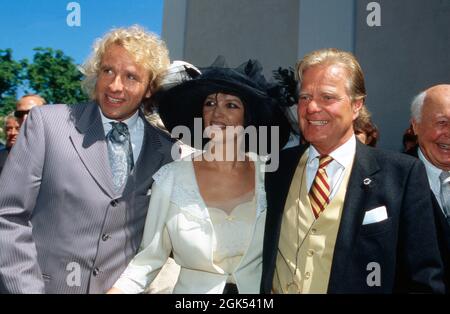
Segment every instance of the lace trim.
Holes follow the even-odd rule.
[[[168,177],[169,173],[173,172],[172,171],[173,166],[172,163],[169,163],[160,168],[153,176],[154,181],[159,184],[161,184],[164,180],[164,179]]]
[[[173,189],[170,197],[172,202],[175,204],[190,217],[200,219],[204,219],[208,217],[207,211],[204,211],[204,202],[201,198],[195,179],[191,160],[180,160],[182,161],[173,162],[165,165],[156,172],[153,177],[154,181],[159,184],[163,190],[171,189],[169,185],[172,181]],[[267,208],[266,195],[263,181],[258,177],[264,175],[261,173],[257,173],[257,185],[255,190],[256,196],[256,202],[257,216]],[[173,176],[176,171],[176,181],[168,180],[168,178]],[[179,163],[183,163],[183,167],[174,167]],[[255,172],[259,170],[259,166],[257,162],[255,169]]]
[[[257,198],[257,205],[256,203],[257,209],[257,215],[258,215],[264,211],[267,207],[266,193],[265,191],[264,184],[263,180],[260,180],[258,183],[256,194]]]

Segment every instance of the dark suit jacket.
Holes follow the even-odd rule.
[[[383,293],[419,291],[424,292],[444,292],[444,287],[442,280],[442,264],[437,243],[430,190],[422,188],[428,184],[424,166],[417,160],[405,155],[374,149],[357,142],[356,153],[345,200],[334,252],[328,289],[328,293]],[[264,241],[263,262],[263,271],[261,287],[263,294],[271,291],[283,213],[285,202],[295,169],[307,146],[300,146],[281,152],[279,171],[266,174],[266,188],[268,208]],[[380,206],[386,206],[388,219],[374,224],[362,225],[365,212]],[[381,268],[381,286],[370,287],[367,283],[367,277],[371,271],[366,268],[370,262],[377,262]],[[365,178],[372,179],[369,185],[362,184]]]
[[[437,228],[437,234],[440,251],[444,266],[445,271],[445,276],[444,276],[446,288],[446,293],[450,295],[450,227],[446,220],[444,215],[434,194],[432,192],[432,198],[436,224]],[[417,158],[418,158],[418,151],[419,147],[417,145],[415,148],[406,153]]]
[[[17,141],[11,152],[0,179],[0,292],[21,293],[103,293],[113,285],[136,252],[140,244],[150,196],[149,189],[153,181],[152,176],[160,167],[171,160],[172,142],[167,134],[155,128],[145,121],[144,137],[141,152],[123,190],[115,192],[109,163],[104,131],[98,106],[94,103],[69,106],[58,105],[34,107],[22,127]]]
[[[0,175],[1,173],[3,168],[9,153],[9,151],[5,148],[1,149],[0,150]]]
[[[433,204],[436,222],[437,230],[437,234],[441,255],[444,265],[444,279],[446,287],[446,294],[450,294],[450,227],[434,195],[433,194],[432,200],[433,198]]]

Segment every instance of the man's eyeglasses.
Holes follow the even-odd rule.
[[[17,110],[14,112],[14,116],[17,118],[22,118],[30,112],[30,110]]]

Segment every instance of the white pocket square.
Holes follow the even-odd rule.
[[[376,223],[388,219],[386,207],[385,206],[381,206],[365,212],[364,220],[363,221],[362,225],[366,225]]]
[[[147,192],[146,196],[150,196],[151,194],[151,190],[150,188]]]

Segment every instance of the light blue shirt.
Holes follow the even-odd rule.
[[[331,191],[330,196],[330,202],[337,192],[344,178],[344,172],[346,168],[351,167],[356,151],[356,139],[354,134],[348,141],[329,154],[334,160],[326,167],[326,171],[330,184]],[[307,187],[309,192],[312,185],[319,166],[319,152],[311,145],[308,152],[308,157],[306,173]]]
[[[443,209],[442,203],[440,195],[441,182],[439,177],[443,170],[434,166],[433,164],[428,161],[422,152],[420,148],[418,151],[418,156],[420,160],[424,163],[427,174],[428,180],[432,191],[443,213],[444,213],[445,216],[446,214]],[[448,179],[444,182],[449,182],[450,178],[446,178]]]
[[[121,122],[126,124],[129,130],[132,148],[133,152],[133,157],[134,163],[135,165],[137,161],[142,147],[144,135],[144,123],[139,115],[138,110],[131,117]],[[118,121],[110,119],[104,116],[101,110],[99,109],[105,133],[105,137],[112,128],[111,122],[118,122]]]

